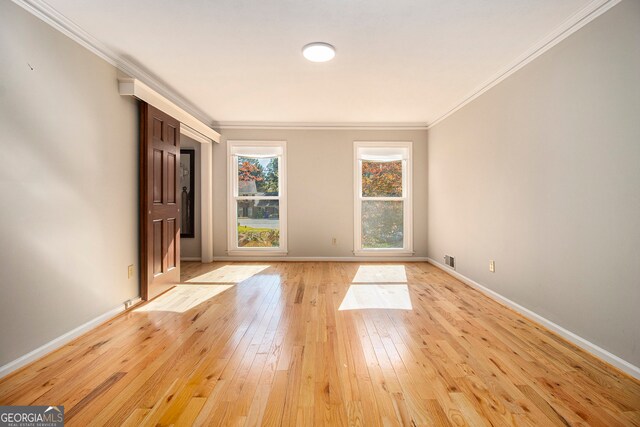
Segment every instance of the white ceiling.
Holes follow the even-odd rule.
[[[571,16],[590,5],[591,0],[216,0],[46,0],[52,7],[100,41],[120,57],[146,70],[217,122],[377,123],[431,123],[459,103],[476,89],[565,23]],[[311,63],[301,56],[301,46],[314,41],[333,43],[337,51],[336,59],[327,63]]]

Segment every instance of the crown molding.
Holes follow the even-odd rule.
[[[131,77],[138,79],[160,94],[168,99],[209,127],[219,129],[294,130],[421,130],[430,129],[471,102],[593,20],[619,3],[622,0],[594,0],[528,49],[521,55],[477,87],[431,122],[414,123],[318,122],[317,123],[291,122],[216,122],[205,113],[152,75],[121,57],[101,42],[42,0],[11,0],[16,4],[61,32]]]
[[[507,78],[525,66],[544,53],[552,48],[587,24],[613,7],[618,4],[621,0],[594,0],[581,10],[573,15],[545,37],[537,42],[509,64],[465,96],[462,100],[455,104],[434,120],[428,124],[427,129],[430,129],[477,98],[481,95]]]
[[[58,11],[42,0],[11,0],[16,4],[70,38],[129,76],[142,82],[172,102],[207,126],[212,127],[214,120],[201,110],[152,75],[126,60],[122,58],[115,52]]]
[[[358,122],[232,122],[218,122],[215,127],[222,130],[229,129],[241,129],[246,130],[250,129],[261,130],[363,130],[427,130],[427,123],[380,123]]]

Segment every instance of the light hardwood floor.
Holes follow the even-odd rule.
[[[640,425],[640,383],[621,373],[426,263],[252,263],[183,264],[183,284],[148,304],[135,308],[6,378],[0,381],[0,404],[65,405],[67,425],[309,425],[473,425]]]

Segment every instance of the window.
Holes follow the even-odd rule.
[[[258,255],[263,254],[286,254],[286,143],[278,141],[228,141],[229,174],[228,229],[228,254]]]
[[[355,222],[354,251],[356,255],[389,255],[398,254],[409,255],[413,254],[412,235],[411,162],[412,142],[354,142],[355,173]]]

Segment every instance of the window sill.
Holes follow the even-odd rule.
[[[258,257],[263,256],[286,256],[288,253],[288,251],[277,250],[265,249],[258,249],[252,250],[244,249],[246,250],[239,249],[234,250],[228,250],[227,253],[230,256],[254,256]]]
[[[401,249],[397,250],[379,250],[374,249],[370,250],[357,250],[353,251],[354,255],[359,256],[369,256],[373,257],[380,256],[412,256],[416,253],[413,251]]]

